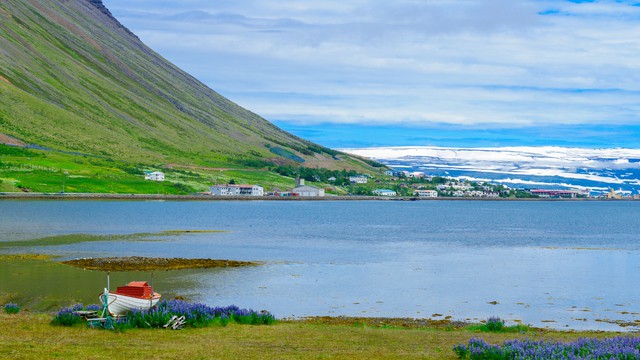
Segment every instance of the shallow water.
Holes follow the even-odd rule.
[[[158,291],[214,305],[230,305],[268,310],[279,317],[325,315],[412,317],[451,317],[458,320],[481,320],[493,315],[538,326],[581,329],[637,330],[610,323],[616,321],[631,322],[640,320],[639,290],[640,244],[640,202],[580,202],[428,201],[406,202],[372,201],[281,202],[269,201],[234,202],[112,201],[0,201],[0,241],[24,240],[75,233],[100,234],[156,233],[165,230],[227,230],[223,233],[190,234],[42,247],[0,248],[0,252],[55,254],[64,258],[118,256],[200,257],[261,261],[267,264],[258,267],[175,272],[156,277]],[[54,271],[72,285],[75,275]],[[22,276],[18,273],[10,277],[13,284]],[[97,290],[85,289],[92,297]],[[105,281],[98,280],[98,292]]]

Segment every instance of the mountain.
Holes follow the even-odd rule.
[[[342,149],[346,152],[371,158],[398,170],[418,171],[433,175],[456,177],[480,181],[489,181],[506,185],[514,188],[573,189],[590,189],[594,195],[607,193],[610,188],[625,194],[640,194],[640,149],[599,149],[556,147],[513,147],[479,148],[425,147],[413,146],[411,147],[386,147],[355,149]]]
[[[98,157],[138,164],[175,164],[187,166],[215,167],[228,165],[259,166],[266,164],[290,164],[338,169],[372,169],[363,160],[315,144],[285,132],[259,116],[239,106],[215,92],[156,53],[114,18],[100,0],[3,0],[0,4],[0,142],[79,155]]]

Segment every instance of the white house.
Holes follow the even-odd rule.
[[[225,185],[215,185],[210,187],[211,194],[219,196],[264,196],[264,190],[261,186],[255,185],[246,185],[242,184],[238,185],[234,184],[229,184]]]
[[[318,188],[311,186],[305,185],[305,179],[296,178],[296,186],[291,192],[295,194],[302,197],[325,197],[325,189]]]
[[[391,190],[387,189],[376,189],[372,191],[373,194],[379,196],[386,196],[390,197],[397,196],[397,195],[396,191]]]
[[[437,191],[433,190],[415,190],[413,194],[415,195],[413,196],[424,197],[430,197],[434,198],[439,196],[438,195]]]
[[[165,179],[165,174],[161,172],[157,171],[149,173],[148,172],[145,176],[145,180],[158,181],[164,181]]]
[[[408,172],[404,171],[397,170],[391,169],[393,170],[386,170],[384,173],[385,175],[398,177],[406,175]]]
[[[361,184],[365,184],[368,182],[368,178],[366,176],[362,175],[359,175],[355,176],[350,176],[349,179],[350,183]]]

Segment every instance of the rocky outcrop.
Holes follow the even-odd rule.
[[[101,0],[88,0],[89,3],[93,5],[97,8],[102,12],[112,18],[113,18],[112,14],[111,13],[108,9],[102,2]]]

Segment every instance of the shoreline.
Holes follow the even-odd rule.
[[[364,323],[357,319],[344,319],[336,323],[332,320],[279,321],[271,325],[257,326],[234,324],[196,328],[188,328],[178,331],[159,329],[132,329],[122,332],[91,330],[82,325],[69,327],[51,326],[51,315],[22,312],[12,315],[0,313],[0,341],[4,346],[0,350],[0,358],[13,358],[36,359],[56,357],[68,359],[104,359],[125,358],[136,359],[145,353],[152,358],[185,359],[189,358],[260,359],[268,358],[289,359],[317,358],[348,359],[460,359],[453,347],[463,344],[468,344],[472,338],[479,338],[488,343],[501,344],[507,341],[532,339],[539,341],[569,343],[581,338],[598,339],[626,336],[620,333],[581,331],[558,331],[529,328],[519,332],[486,332],[470,327],[445,326],[386,322]]]
[[[428,328],[449,331],[453,329],[462,329],[474,326],[485,324],[485,320],[474,321],[468,320],[460,320],[451,318],[415,317],[389,316],[336,315],[310,315],[312,316],[288,317],[276,318],[279,323],[320,325],[327,326],[354,326],[378,328],[393,327],[407,329],[424,329]],[[557,328],[544,326],[538,326],[510,321],[505,321],[505,326],[520,326],[528,332],[574,334],[594,334],[627,335],[636,334],[637,330],[622,328],[618,330],[596,329],[564,328]],[[27,308],[21,308],[20,314],[36,316],[54,316],[58,310],[34,310]],[[1,313],[6,316],[12,316]]]
[[[141,271],[159,275],[156,280],[162,284],[174,286],[176,281],[162,276],[167,270],[180,271],[204,268],[199,266],[181,266],[193,260],[196,265],[207,263],[214,268],[225,268],[237,266],[258,266],[266,264],[260,261],[247,261],[171,258],[123,257],[119,258],[79,258],[61,261],[58,255],[19,253],[4,253],[0,252],[0,261],[23,273],[29,273],[33,269],[49,263],[55,266],[62,266],[82,270],[71,275],[74,280],[96,281],[108,273],[115,277],[113,283],[132,281],[132,275]],[[320,312],[315,314],[295,315],[290,313],[279,319],[297,322],[304,322],[341,325],[350,324],[368,324],[374,326],[396,326],[404,328],[443,326],[461,326],[482,323],[484,318],[476,313],[461,313],[453,316],[449,310],[433,309],[428,313],[408,315],[391,312],[385,315],[373,314],[364,315],[360,313],[333,314]],[[499,315],[509,314],[503,319],[508,326],[526,325],[531,328],[559,331],[587,331],[609,333],[627,333],[638,332],[640,321],[634,317],[630,319],[625,315],[634,313],[631,309],[621,308],[615,315],[611,314],[593,317],[588,323],[585,317],[584,322],[572,321],[567,322],[532,319],[526,320],[522,317],[503,311]],[[4,289],[0,285],[0,307],[4,303],[15,302],[28,311],[34,313],[50,314],[58,309],[50,306],[54,302],[60,306],[79,302],[92,304],[91,300],[57,294],[52,295],[48,304],[41,301],[49,295],[41,294],[23,294],[21,289],[15,286]],[[189,291],[171,291],[166,285],[167,292],[162,291],[167,300],[174,299],[192,301]],[[22,277],[21,282],[35,284],[33,276]],[[171,260],[178,260],[178,266],[162,266],[171,264]],[[105,267],[95,267],[93,263],[108,265]],[[58,271],[59,267],[47,267],[52,271]],[[123,263],[141,266],[124,266]],[[68,275],[62,279],[71,279]]]
[[[157,200],[188,201],[527,201],[607,201],[624,202],[638,200],[631,198],[617,199],[595,198],[493,198],[471,197],[438,197],[434,198],[426,197],[396,197],[374,196],[339,196],[307,197],[255,196],[225,196],[203,195],[176,195],[154,194],[124,194],[102,193],[34,193],[12,192],[0,192],[0,200],[34,199],[41,200],[45,199],[58,200]]]

